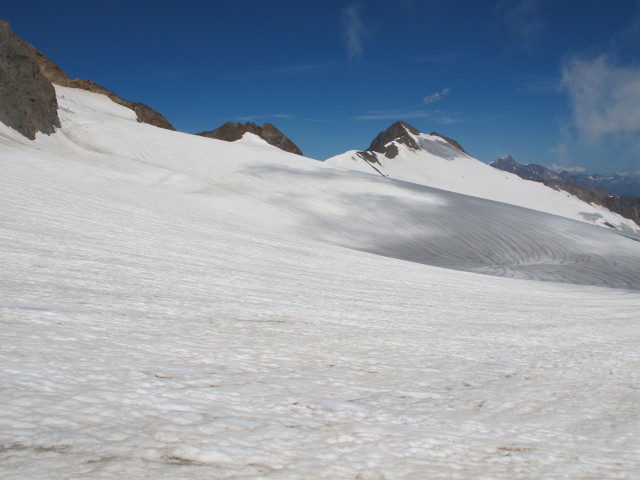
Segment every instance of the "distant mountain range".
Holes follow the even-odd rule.
[[[604,175],[596,174],[589,175],[585,174],[573,175],[586,186],[590,184],[607,188],[621,195],[628,195],[640,197],[640,174],[636,173],[629,173],[625,174]]]
[[[640,225],[640,198],[634,195],[637,191],[640,195],[640,176],[618,174],[611,176],[579,174],[573,174],[567,171],[557,172],[543,166],[532,164],[519,164],[510,156],[504,156],[488,165],[500,170],[513,173],[524,179],[542,183],[552,188],[570,193],[588,203],[600,205],[627,218],[631,219]],[[624,194],[624,192],[634,192],[631,194]]]
[[[585,188],[592,190],[603,195],[609,195],[618,196],[623,195],[640,196],[640,175],[631,173],[625,174],[604,175],[598,174],[576,174],[565,170],[559,172],[537,164],[521,164],[516,161],[510,156],[506,156],[488,164],[495,168],[513,173],[525,179],[539,182],[550,181],[561,181],[570,183]]]

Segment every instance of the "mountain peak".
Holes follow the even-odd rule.
[[[381,154],[390,159],[395,158],[399,153],[399,146],[403,145],[412,150],[429,150],[432,148],[428,145],[434,141],[429,139],[420,131],[414,127],[403,121],[397,121],[391,125],[384,131],[379,133],[366,151],[360,152],[360,156],[368,161],[376,161],[376,154]],[[460,144],[454,140],[436,132],[431,132],[430,136],[438,137],[454,149],[464,154],[469,155]]]
[[[493,167],[501,170],[510,171],[515,168],[522,166],[524,166],[515,161],[515,160],[512,156],[507,154],[501,157],[494,161],[488,164]]]
[[[231,121],[229,121],[214,130],[197,133],[196,135],[231,142],[241,139],[245,133],[251,133],[257,135],[268,143],[287,152],[299,155],[303,155],[301,150],[273,124],[267,122],[260,126],[253,122],[248,122],[244,124]]]
[[[390,158],[394,158],[398,153],[397,147],[389,145],[392,142],[403,144],[416,151],[419,147],[413,136],[421,133],[419,130],[403,121],[397,121],[390,126],[384,131],[379,133],[372,142],[368,150],[374,152],[381,153]]]

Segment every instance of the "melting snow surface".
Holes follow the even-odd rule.
[[[32,143],[0,124],[0,249],[3,267],[0,271],[0,478],[302,479],[638,478],[640,455],[640,272],[640,242],[590,225],[516,207],[339,169],[260,146],[227,143],[158,129],[139,123],[104,96],[58,87],[63,129]]]

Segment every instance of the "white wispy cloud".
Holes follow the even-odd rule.
[[[426,105],[430,104],[439,100],[450,92],[452,88],[448,87],[445,89],[423,98],[421,103],[394,109],[378,110],[368,112],[364,114],[352,117],[352,120],[392,120],[415,119],[422,118],[431,120],[433,123],[444,124],[452,124],[467,121],[446,111],[431,108],[427,109]]]
[[[548,168],[556,172],[560,173],[564,171],[568,171],[570,173],[575,173],[573,174],[581,173],[585,173],[586,169],[582,167],[578,166],[574,167],[569,167],[556,164],[552,164]]]
[[[342,33],[346,43],[347,53],[350,63],[361,59],[364,52],[364,42],[368,35],[361,18],[361,12],[364,7],[364,3],[358,2],[356,3],[351,3],[342,9],[341,14]]]
[[[566,63],[562,69],[562,84],[570,99],[575,126],[583,136],[597,139],[605,135],[623,133],[640,134],[640,67],[616,65],[606,54],[592,59],[573,58]]]
[[[440,100],[445,96],[451,91],[451,87],[447,87],[442,90],[438,92],[436,92],[423,98],[423,103],[425,104],[429,104]]]

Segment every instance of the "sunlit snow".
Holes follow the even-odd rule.
[[[31,142],[0,123],[0,250],[2,257],[0,309],[0,478],[7,479],[43,478],[266,479],[637,478],[640,459],[640,241],[610,230],[545,213],[330,166],[277,150],[253,138],[230,143],[163,130],[136,122],[130,111],[99,95],[57,86],[63,129]]]
[[[327,164],[338,166],[460,193],[520,206],[602,226],[612,226],[628,232],[640,232],[640,226],[631,220],[612,212],[597,204],[589,204],[563,191],[558,191],[536,182],[525,180],[511,173],[495,169],[456,149],[439,136],[424,134],[414,135],[407,130],[406,134],[420,147],[416,151],[400,143],[392,142],[398,150],[398,156],[389,159],[382,154],[376,154],[378,163],[369,163],[353,150],[326,160]]]

